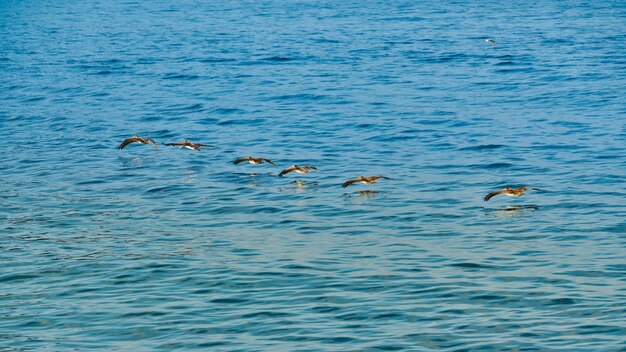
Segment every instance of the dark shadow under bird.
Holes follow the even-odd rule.
[[[380,193],[380,192],[373,190],[364,190],[366,191],[361,191],[356,194],[360,197],[371,198],[377,197]]]
[[[296,184],[294,185],[298,188],[303,188],[306,186],[316,186],[320,183],[314,181],[312,182],[307,182],[300,180],[295,180],[290,182],[292,184]]]
[[[119,145],[117,149],[120,150],[124,149],[124,148],[130,144],[134,143],[145,144],[151,144],[154,148],[158,150],[158,147],[156,143],[153,139],[149,138],[144,138],[136,135],[126,139]]]

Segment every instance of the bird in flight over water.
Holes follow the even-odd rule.
[[[200,150],[202,146],[203,147],[216,147],[211,145],[199,143],[193,143],[187,140],[184,141],[180,143],[163,143],[164,145],[169,146],[176,146],[180,148],[185,148],[193,150]]]
[[[366,176],[361,176],[355,179],[349,180],[343,183],[341,186],[345,188],[355,183],[359,183],[370,184],[376,183],[379,179],[392,179],[384,176],[376,175],[377,176],[364,177]]]
[[[528,190],[535,190],[542,191],[542,190],[535,188],[534,188],[527,186],[526,186],[514,189],[509,187],[507,187],[501,190],[492,192],[488,194],[484,197],[484,201],[488,201],[492,198],[498,195],[503,194],[512,197],[518,197],[523,195]]]
[[[485,38],[484,41],[488,43],[491,43],[495,48],[496,44],[496,41],[491,38]]]
[[[159,149],[156,143],[153,139],[149,138],[143,138],[139,136],[136,135],[126,139],[119,145],[117,149],[120,150],[124,149],[127,145],[134,143],[145,144],[152,144],[155,149]]]
[[[294,165],[287,168],[280,172],[278,176],[283,177],[284,175],[294,171],[297,173],[308,173],[312,170],[318,170],[316,167],[312,166],[302,166]]]
[[[272,160],[264,158],[255,158],[248,156],[250,157],[241,158],[237,159],[232,163],[236,165],[242,162],[246,161],[250,163],[250,164],[254,164],[257,165],[266,162],[274,165],[277,166]]]

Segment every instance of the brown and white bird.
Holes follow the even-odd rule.
[[[523,195],[528,190],[536,190],[541,191],[540,189],[534,188],[527,186],[526,186],[518,188],[514,189],[514,188],[507,187],[501,190],[492,192],[488,194],[484,197],[484,201],[488,201],[492,198],[498,195],[503,194],[512,197],[518,197]]]
[[[359,183],[370,184],[376,183],[378,179],[391,179],[389,178],[384,176],[376,175],[377,176],[364,177],[366,176],[361,176],[355,179],[349,180],[343,183],[341,186],[345,188],[355,183]]]
[[[297,173],[303,174],[304,173],[308,173],[312,170],[318,170],[316,167],[312,166],[303,166],[293,165],[281,171],[278,175],[278,176],[283,177],[284,175],[289,173],[293,171]]]
[[[236,165],[242,162],[246,161],[250,163],[250,164],[254,164],[257,165],[266,162],[274,165],[277,166],[272,160],[264,158],[255,158],[248,156],[250,157],[241,158],[237,159],[232,163]]]
[[[203,147],[216,147],[211,145],[199,143],[193,143],[187,140],[184,141],[180,143],[163,143],[164,145],[169,146],[176,146],[180,148],[185,148],[193,150],[199,150]]]
[[[117,149],[120,150],[124,149],[127,145],[134,143],[145,144],[152,144],[155,149],[159,149],[156,143],[153,139],[149,138],[143,138],[139,136],[136,135],[126,139],[119,145]]]

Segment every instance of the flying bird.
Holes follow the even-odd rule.
[[[387,177],[378,175],[376,176],[371,176],[369,177],[361,176],[355,179],[349,180],[343,183],[341,186],[345,188],[355,183],[359,183],[370,184],[376,183],[378,179],[392,179]]]
[[[184,141],[180,143],[163,143],[164,145],[169,146],[176,146],[180,148],[187,148],[193,150],[199,150],[203,147],[216,147],[211,145],[199,143],[193,143],[187,140]]]
[[[485,38],[484,41],[488,43],[491,43],[495,48],[496,44],[496,41],[491,38]]]
[[[159,149],[156,143],[153,139],[149,138],[143,138],[139,136],[136,135],[126,139],[119,145],[117,149],[120,150],[124,149],[127,145],[134,143],[145,144],[152,144],[155,149]]]
[[[492,198],[498,195],[503,194],[512,197],[518,197],[523,195],[528,190],[536,190],[541,191],[540,189],[534,188],[527,186],[526,186],[514,189],[509,187],[507,187],[501,190],[492,192],[488,194],[484,197],[484,201],[488,201]]]
[[[250,162],[248,163],[253,164],[257,165],[266,162],[274,165],[277,166],[272,160],[264,158],[263,158],[244,157],[246,158],[240,158],[233,161],[233,164],[237,165],[238,164],[245,161]]]
[[[312,166],[302,166],[294,165],[285,169],[278,174],[278,176],[283,177],[284,175],[294,171],[297,173],[308,173],[312,170],[318,170],[316,167]]]

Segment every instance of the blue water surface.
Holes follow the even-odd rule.
[[[0,11],[0,351],[186,351],[618,351],[626,349],[626,2],[617,1],[285,1],[3,0]],[[135,134],[164,142],[188,140],[219,146],[198,151],[133,144],[118,152],[119,142]],[[503,187],[527,185],[542,189],[517,198],[499,196],[486,203],[481,197]],[[369,185],[340,186],[347,179],[378,174],[394,178]],[[293,164],[318,166],[317,172],[276,177],[279,170]],[[279,165],[231,164],[236,157],[269,157]],[[307,182],[301,187],[289,182],[298,179]]]

